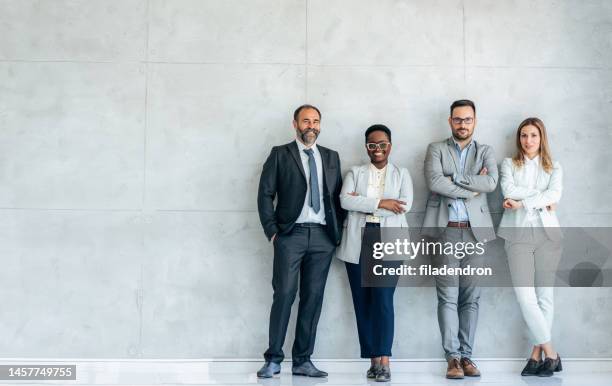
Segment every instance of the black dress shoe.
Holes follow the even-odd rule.
[[[376,382],[389,382],[391,379],[391,375],[389,366],[381,366],[380,369],[375,378]]]
[[[320,370],[316,368],[312,362],[309,360],[298,365],[294,364],[292,368],[292,374],[295,375],[313,377],[327,377],[328,373]]]
[[[540,359],[540,361],[533,360],[535,359],[530,358],[527,362],[527,363],[521,373],[522,376],[534,376],[538,374],[539,367],[544,363]]]
[[[552,376],[554,372],[558,372],[562,371],[562,366],[560,357],[557,353],[557,358],[555,359],[549,358],[545,358],[544,363],[540,367],[538,371],[537,375],[541,377],[548,377]]]
[[[280,373],[281,367],[279,363],[272,362],[270,361],[266,361],[264,365],[262,367],[257,373],[257,377],[260,378],[272,378],[274,374],[275,375]]]
[[[371,366],[366,373],[366,377],[369,379],[375,379],[376,377],[376,376],[380,370],[380,365],[376,364],[375,365],[371,365]]]

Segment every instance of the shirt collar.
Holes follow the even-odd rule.
[[[524,161],[525,165],[537,165],[539,164],[540,156],[538,155],[532,159],[530,159],[526,156],[524,154]]]
[[[454,146],[458,151],[468,150],[476,141],[473,139],[471,139],[469,143],[463,148],[463,150],[461,148],[453,136],[451,136],[451,139]]]
[[[387,169],[388,165],[388,163],[381,169],[375,168],[377,167],[370,163],[369,166],[370,171],[372,171],[376,173],[385,173]]]
[[[301,152],[306,149],[308,149],[303,143],[296,138],[295,141],[298,147],[298,150]],[[316,142],[309,148],[312,149],[314,153],[316,153],[318,149],[317,148]]]

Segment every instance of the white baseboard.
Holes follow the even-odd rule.
[[[0,358],[0,364],[77,364],[77,370],[100,373],[115,372],[122,370],[132,371],[138,373],[201,373],[205,374],[214,373],[226,374],[255,372],[263,363],[263,359],[257,358],[212,358],[190,359],[137,359],[83,358]],[[446,366],[445,360],[440,358],[429,358],[401,359],[392,358],[392,365],[395,372],[438,372]],[[577,372],[612,372],[612,358],[568,358],[562,357],[564,368]],[[484,371],[497,372],[520,371],[525,364],[526,358],[475,358],[474,362]],[[319,365],[327,371],[344,373],[357,372],[362,372],[370,361],[366,359],[319,359],[313,358],[313,362]],[[290,357],[283,362],[283,369],[291,367],[291,361]]]

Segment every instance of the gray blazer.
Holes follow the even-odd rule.
[[[390,232],[390,237],[394,237],[392,241],[401,233],[402,240],[408,237],[408,224],[405,214],[396,214],[385,209],[377,208],[378,198],[367,197],[369,173],[369,163],[351,168],[344,179],[340,197],[341,207],[349,212],[344,224],[344,228],[341,242],[336,251],[336,257],[350,263],[359,263],[362,240],[362,230],[366,223],[366,215],[371,214],[381,217],[381,241],[386,242],[384,227],[393,227],[394,231]],[[410,174],[406,168],[399,168],[388,162],[382,199],[398,199],[407,203],[404,207],[407,213],[410,209],[413,201],[413,186]],[[406,232],[398,232],[396,228],[405,228]],[[397,260],[393,257],[389,258],[385,257],[384,260]],[[357,192],[358,196],[349,195],[352,192]]]
[[[459,160],[452,137],[439,142],[431,143],[428,147],[424,164],[425,181],[430,191],[427,202],[422,234],[434,237],[439,237],[442,229],[447,227],[451,199],[463,198],[465,203],[474,236],[478,241],[483,242],[495,239],[495,233],[487,201],[486,193],[494,192],[498,179],[498,169],[493,150],[490,146],[475,142],[468,152],[463,176],[459,172]],[[478,174],[483,167],[487,168],[488,174],[482,176]],[[458,176],[454,182],[449,179],[455,172]]]

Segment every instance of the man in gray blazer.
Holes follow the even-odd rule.
[[[430,192],[428,199],[423,227],[423,234],[437,238],[443,243],[472,242],[486,242],[496,238],[487,202],[486,194],[495,190],[498,179],[497,163],[491,147],[477,142],[472,138],[476,122],[476,114],[474,102],[467,100],[458,100],[451,104],[449,122],[452,133],[451,137],[439,142],[431,143],[428,147],[424,165],[425,180]],[[448,362],[446,378],[462,378],[466,376],[479,376],[480,372],[471,359],[479,308],[480,288],[472,282],[458,276],[436,276],[438,304],[438,319],[446,358]],[[482,256],[470,255],[460,258],[454,255],[442,255],[432,257],[434,265],[451,267],[482,266]]]

